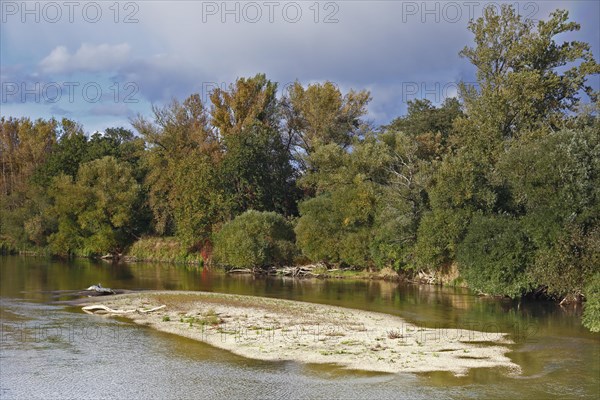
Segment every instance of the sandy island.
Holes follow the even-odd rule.
[[[334,363],[346,368],[390,373],[409,372],[449,371],[457,375],[465,375],[470,368],[505,367],[509,373],[520,373],[520,368],[505,355],[511,350],[506,346],[513,343],[505,333],[487,332],[459,329],[435,329],[419,327],[392,315],[318,304],[270,298],[202,292],[171,292],[134,293],[91,299],[84,304],[93,305],[101,304],[115,310],[147,310],[165,305],[166,307],[147,313],[137,311],[123,315],[136,323],[149,326],[158,330],[198,340],[247,358],[265,360],[290,360],[306,363]]]

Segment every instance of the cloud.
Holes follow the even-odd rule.
[[[74,117],[100,128],[105,118],[114,123],[127,120],[127,107],[117,107],[114,103],[123,103],[138,112],[149,112],[152,103],[161,105],[199,92],[206,102],[209,91],[217,87],[226,87],[240,77],[263,73],[282,87],[297,79],[303,84],[333,80],[344,92],[350,88],[370,90],[373,97],[368,117],[378,123],[385,123],[406,111],[406,101],[417,98],[426,98],[436,103],[456,94],[455,85],[460,80],[473,81],[475,70],[467,61],[458,57],[460,49],[474,40],[467,27],[470,17],[479,17],[486,2],[391,2],[387,1],[319,2],[282,2],[270,11],[264,2],[139,2],[138,23],[115,23],[112,3],[99,2],[103,10],[103,18],[97,23],[90,23],[78,17],[74,23],[63,21],[54,25],[22,23],[18,15],[1,26],[2,56],[0,63],[0,82],[12,85],[2,106],[16,107],[21,103],[37,116],[40,108],[51,109],[43,100],[54,92],[41,90],[48,83],[79,82],[72,105],[65,87],[60,105],[72,111]],[[582,30],[567,39],[589,41],[596,55],[600,52],[597,18],[599,7],[597,1],[518,2],[518,10],[522,15],[545,19],[553,8],[570,8],[574,20],[582,23]],[[91,106],[82,93],[83,86],[92,80],[102,87],[102,98]],[[39,102],[29,92],[37,83],[41,85]],[[298,22],[291,22],[294,15],[293,4],[300,7],[302,12]],[[258,6],[262,17],[255,23],[251,21]],[[206,13],[208,5],[215,12]],[[120,22],[125,16],[121,7]]]
[[[125,43],[114,45],[105,44],[95,45],[84,43],[80,47],[75,53],[71,54],[65,46],[57,46],[39,64],[40,69],[45,73],[91,72],[114,70],[125,64],[130,56],[131,48],[129,44]]]
[[[125,104],[116,103],[114,104],[100,104],[92,107],[89,111],[89,115],[100,116],[109,116],[130,117],[134,116],[134,112]]]

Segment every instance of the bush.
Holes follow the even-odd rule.
[[[144,237],[135,242],[130,248],[127,255],[141,261],[171,262],[180,263],[197,263],[202,264],[202,258],[200,254],[196,252],[191,252],[175,238],[169,237]]]
[[[322,261],[334,263],[340,262],[339,248],[342,234],[343,218],[340,212],[336,210],[332,201],[330,194],[318,196],[300,203],[299,206],[301,216],[298,220],[295,230],[298,246],[301,250],[303,255],[313,262]]]
[[[355,266],[371,265],[371,258],[369,246],[372,240],[372,225],[370,213],[371,204],[361,207],[357,205],[370,195],[358,191],[343,189],[330,193],[322,194],[299,204],[300,214],[295,230],[298,246],[304,255],[313,262],[322,262]],[[363,216],[355,209],[362,208]],[[369,198],[364,203],[370,203]]]
[[[0,255],[16,254],[18,251],[17,247],[14,241],[10,237],[6,236],[0,235]]]
[[[591,330],[593,332],[600,332],[600,273],[596,273],[589,283],[586,285],[585,290],[586,301],[584,307],[582,322],[584,326]]]
[[[282,215],[272,212],[262,212],[249,210],[224,225],[214,238],[214,248],[213,259],[216,263],[233,267],[244,268],[285,265],[291,262],[296,252],[294,242],[295,238],[292,226]]]
[[[417,234],[417,239],[414,250],[415,256],[415,266],[420,269],[435,269],[451,262],[456,258],[456,245],[460,240],[468,226],[471,216],[471,211],[464,209],[444,209],[438,208],[438,209],[424,213],[419,223]]]
[[[530,263],[533,253],[529,239],[522,231],[519,221],[508,217],[476,215],[472,220],[465,238],[459,245],[457,249],[457,257],[460,272],[471,288],[493,295],[504,295],[512,297],[517,297],[526,293],[531,289],[531,285],[527,267]]]

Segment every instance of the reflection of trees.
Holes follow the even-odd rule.
[[[83,260],[65,261],[26,257],[1,257],[0,262],[0,292],[1,296],[44,301],[50,299],[49,291],[78,290],[99,282],[105,286],[120,289],[139,289],[208,291],[281,298],[342,306],[398,315],[411,322],[430,327],[437,327],[509,332],[518,343],[529,340],[532,336],[550,334],[579,335],[591,337],[581,326],[577,317],[580,310],[569,308],[562,309],[554,303],[528,300],[516,301],[475,296],[466,289],[425,285],[416,285],[375,280],[338,280],[300,279],[246,275],[228,275],[219,270],[211,270],[181,265],[138,263],[126,265]]]

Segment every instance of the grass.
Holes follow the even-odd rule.
[[[220,325],[223,321],[218,315],[212,308],[197,316],[191,316],[187,315],[180,317],[180,322],[189,324],[190,328],[196,325],[205,326],[209,325],[214,326]]]
[[[48,247],[44,247],[28,244],[18,243],[8,236],[4,235],[0,235],[0,255],[20,255],[33,256],[48,257],[52,255]]]
[[[396,330],[389,330],[387,333],[388,338],[391,339],[398,339],[403,338],[403,336],[401,332]]]

